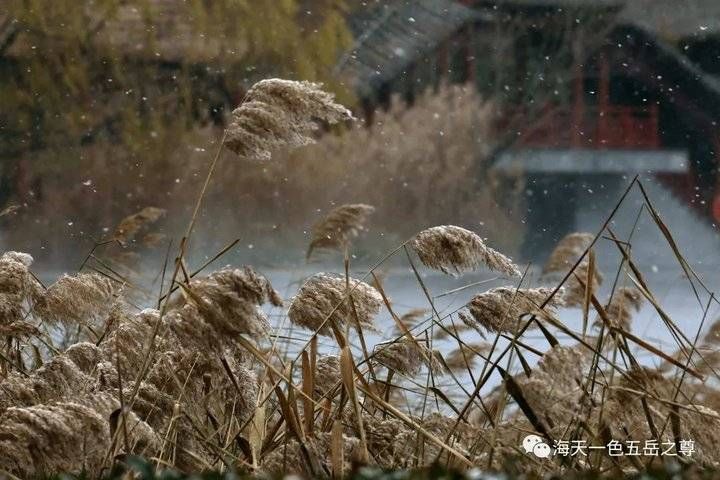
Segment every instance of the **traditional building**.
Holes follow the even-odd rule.
[[[715,76],[720,70],[720,3],[703,0],[685,0],[681,9],[671,0],[590,1],[586,0],[412,0],[406,0],[379,6],[356,20],[357,43],[340,64],[340,70],[352,80],[369,118],[374,108],[386,106],[392,93],[400,95],[411,103],[418,92],[443,80],[475,83],[479,91],[498,104],[503,113],[496,126],[500,142],[493,163],[499,173],[524,173],[529,200],[526,257],[546,251],[562,236],[575,228],[575,218],[586,199],[583,192],[604,190],[609,202],[624,178],[639,173],[654,175],[710,223],[720,220],[718,165],[720,161],[720,79]]]

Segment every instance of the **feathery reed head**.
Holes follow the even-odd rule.
[[[426,309],[418,308],[413,308],[400,316],[400,321],[406,328],[411,329],[420,322],[424,318],[428,311]],[[404,331],[396,324],[393,331],[393,336],[398,336],[404,334]]]
[[[709,344],[716,344],[720,343],[720,319],[716,319],[710,326],[707,332],[704,337],[704,343]]]
[[[28,254],[18,252],[10,251],[4,253],[0,258],[0,294],[28,298],[34,297],[39,292],[39,285],[30,272],[29,268],[33,261],[33,257]]]
[[[406,376],[412,376],[417,375],[423,365],[428,366],[435,373],[439,374],[443,372],[443,365],[436,357],[434,352],[422,344],[420,340],[414,342],[406,337],[396,341],[387,343],[379,343],[375,346],[373,357],[375,361],[389,369]]]
[[[116,292],[115,285],[107,278],[95,273],[80,273],[73,275],[63,275],[45,291],[45,293],[37,300],[34,311],[46,321],[53,323],[70,323],[82,325],[93,325],[94,320],[108,314],[113,305]]]
[[[306,258],[310,258],[313,252],[318,249],[343,249],[347,247],[352,239],[357,236],[359,232],[365,229],[365,225],[369,216],[374,212],[375,208],[369,205],[363,204],[347,204],[336,208],[331,211],[321,220],[313,226],[311,241],[307,253]]]
[[[270,303],[275,306],[282,306],[282,301],[279,295],[272,287],[270,281],[247,266],[242,269],[225,268],[201,279],[193,279],[185,290],[189,305],[175,311],[178,315],[176,324],[179,328],[186,327],[190,328],[197,312],[214,332],[218,339],[225,337],[231,338],[238,334],[264,335],[268,330],[269,325],[266,315],[259,307],[265,303]]]
[[[467,306],[469,313],[461,312],[460,318],[468,325],[480,331],[481,328],[497,333],[515,334],[522,324],[520,318],[524,314],[535,314],[541,318],[549,314],[554,314],[555,309],[563,305],[560,295],[555,295],[542,311],[538,307],[547,299],[552,292],[550,288],[517,289],[513,287],[499,287],[475,296]]]
[[[464,344],[448,353],[445,357],[445,362],[448,368],[453,371],[461,371],[468,368],[472,368],[477,360],[479,355],[484,355],[488,353],[490,349],[490,344],[482,342],[484,343],[476,343]]]
[[[593,234],[576,232],[566,235],[556,246],[543,268],[542,275],[548,277],[566,274],[575,263],[579,260],[581,256],[590,246],[595,238]],[[586,255],[565,283],[564,299],[565,305],[579,307],[584,304],[586,286],[590,272],[589,255]],[[595,267],[592,272],[590,283],[591,291],[595,292],[601,284],[603,279],[602,273]]]
[[[358,324],[363,328],[374,329],[374,317],[378,314],[383,301],[381,295],[376,289],[361,281],[350,278],[348,289],[345,278],[324,273],[312,275],[302,286],[293,299],[288,312],[288,316],[293,323],[318,332],[323,335],[330,335],[332,321],[339,327],[349,324]],[[350,300],[348,303],[348,292]]]
[[[257,83],[249,90],[243,103],[232,112],[232,119],[226,131],[225,145],[239,156],[257,160],[266,160],[270,158],[272,150],[283,147],[296,147],[313,143],[312,133],[316,130],[318,122],[325,122],[331,124],[353,119],[351,112],[341,105],[335,103],[333,95],[322,90],[321,84],[278,79],[267,79]]]
[[[341,382],[340,363],[340,358],[336,355],[325,355],[318,357],[316,363],[316,369],[314,377],[314,384],[316,393],[321,396],[327,393]]]
[[[30,255],[23,253],[10,251],[3,254],[0,258],[0,324],[3,328],[0,336],[24,336],[30,333],[31,327],[26,321],[27,313],[42,295],[42,287],[32,274],[29,269],[33,259]]]
[[[613,325],[626,331],[630,331],[634,313],[639,311],[643,304],[644,298],[639,290],[633,287],[620,287],[615,291],[609,304],[606,310],[608,316]]]
[[[0,415],[0,467],[6,471],[24,478],[32,477],[41,472],[59,472],[78,473],[82,470],[94,477],[99,475],[111,442],[110,415],[120,407],[119,400],[106,393],[97,393],[54,404],[10,408]],[[159,438],[151,428],[132,413],[128,413],[126,426],[128,447],[138,447],[148,453],[153,453],[158,444]]]
[[[125,217],[117,226],[112,237],[124,244],[133,241],[138,233],[145,227],[158,221],[166,212],[164,209],[153,207],[146,207],[136,213]]]
[[[575,232],[567,235],[562,239],[558,243],[543,267],[543,273],[558,272],[565,273],[580,257],[590,246],[595,236],[589,233]]]
[[[476,269],[479,265],[484,265],[491,270],[496,271],[512,276],[520,276],[521,273],[516,265],[509,258],[486,245],[479,235],[460,227],[454,226],[436,226],[419,232],[412,241],[411,245],[424,265],[431,268],[440,270],[445,273],[455,272],[459,273]]]

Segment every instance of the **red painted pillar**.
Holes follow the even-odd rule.
[[[573,141],[573,147],[580,148],[583,144],[583,128],[585,113],[584,70],[582,62],[583,56],[581,38],[575,38],[573,51],[574,61],[573,103],[572,115]]]
[[[601,51],[598,59],[599,75],[598,98],[599,113],[597,137],[597,148],[605,149],[609,139],[608,124],[608,119],[610,103],[610,68],[608,59],[605,52]]]
[[[471,82],[474,87],[475,86],[477,77],[476,66],[476,61],[474,44],[475,36],[475,25],[471,23],[465,27],[463,37],[464,44],[463,46],[465,55],[466,71],[466,75],[465,82]]]

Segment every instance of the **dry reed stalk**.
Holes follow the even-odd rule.
[[[437,269],[445,273],[455,272],[460,273],[473,270],[483,265],[491,270],[500,272],[510,276],[521,276],[520,270],[508,257],[487,246],[483,240],[475,233],[457,226],[437,226],[422,231],[415,236],[410,244],[424,265],[430,268]]]
[[[330,335],[333,324],[339,328],[351,324],[357,323],[364,329],[374,330],[374,318],[379,312],[383,299],[376,289],[365,283],[355,279],[349,278],[349,296],[354,306],[354,311],[350,308],[346,299],[348,292],[346,288],[346,280],[340,276],[321,273],[312,276],[303,284],[292,301],[287,315],[293,323],[315,331],[322,335]]]
[[[363,231],[370,215],[374,212],[375,208],[369,205],[361,204],[346,204],[331,210],[326,216],[313,226],[311,236],[311,241],[305,258],[310,259],[313,252],[319,249],[335,249],[343,251],[348,248],[352,239],[358,236],[359,232]]]
[[[342,423],[338,420],[333,422],[331,440],[331,462],[332,470],[331,468],[332,478],[342,480],[345,465],[344,454],[344,443]]]
[[[340,371],[343,385],[352,405],[355,417],[354,419],[358,429],[360,444],[360,459],[364,464],[370,460],[367,441],[364,425],[362,411],[355,386],[355,367],[350,348],[346,346],[342,348],[340,358]]]

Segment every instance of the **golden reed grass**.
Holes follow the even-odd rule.
[[[160,467],[189,471],[238,469],[260,474],[298,474],[309,477],[337,477],[364,462],[390,468],[426,466],[436,462],[463,469],[501,470],[510,463],[516,471],[540,476],[572,467],[616,476],[644,468],[630,457],[611,458],[597,454],[576,457],[572,466],[558,457],[541,462],[520,450],[523,436],[534,432],[548,441],[581,440],[594,445],[613,439],[624,442],[694,440],[695,456],[682,459],[712,466],[720,464],[720,390],[708,378],[719,370],[717,322],[698,346],[683,344],[672,357],[629,336],[632,318],[649,292],[620,287],[604,306],[596,298],[601,277],[590,258],[581,258],[595,237],[577,233],[561,241],[544,272],[565,274],[579,261],[576,275],[568,275],[564,290],[514,284],[479,292],[454,315],[422,304],[399,317],[380,280],[322,273],[309,277],[288,304],[287,318],[295,327],[289,335],[273,328],[266,312],[286,304],[265,277],[250,267],[227,267],[205,275],[189,275],[180,255],[171,290],[157,308],[137,309],[128,298],[126,286],[116,278],[85,272],[63,276],[46,288],[31,272],[32,256],[8,251],[0,259],[0,473],[22,478],[62,472],[85,473],[94,478],[130,454],[143,455]],[[352,117],[316,84],[267,79],[252,87],[226,132],[226,147],[247,158],[268,159],[274,149],[308,144],[317,122],[336,123]],[[475,232],[449,225],[425,229],[406,242],[410,270],[416,269],[412,251],[425,267],[456,275],[483,268],[517,280],[522,270],[508,257],[493,249]],[[348,203],[327,214],[314,228],[307,253],[326,248],[348,251],[353,238],[366,228],[372,206]],[[557,318],[560,308],[598,308],[615,329],[593,338],[577,335]],[[124,220],[112,238],[128,243],[162,212],[147,209]],[[375,321],[384,308],[396,321],[395,339],[368,345],[362,332],[380,327]],[[663,359],[659,367],[641,366],[627,345],[631,341]],[[548,348],[527,345],[523,336],[529,327],[540,327]],[[57,332],[73,331],[76,338],[70,345],[56,345]],[[419,297],[433,302],[418,270]],[[458,342],[445,356],[432,342]],[[496,339],[478,344],[477,333]],[[499,375],[499,384],[486,383],[492,374]],[[610,356],[603,342],[617,346]],[[571,340],[558,341],[558,331]]]

